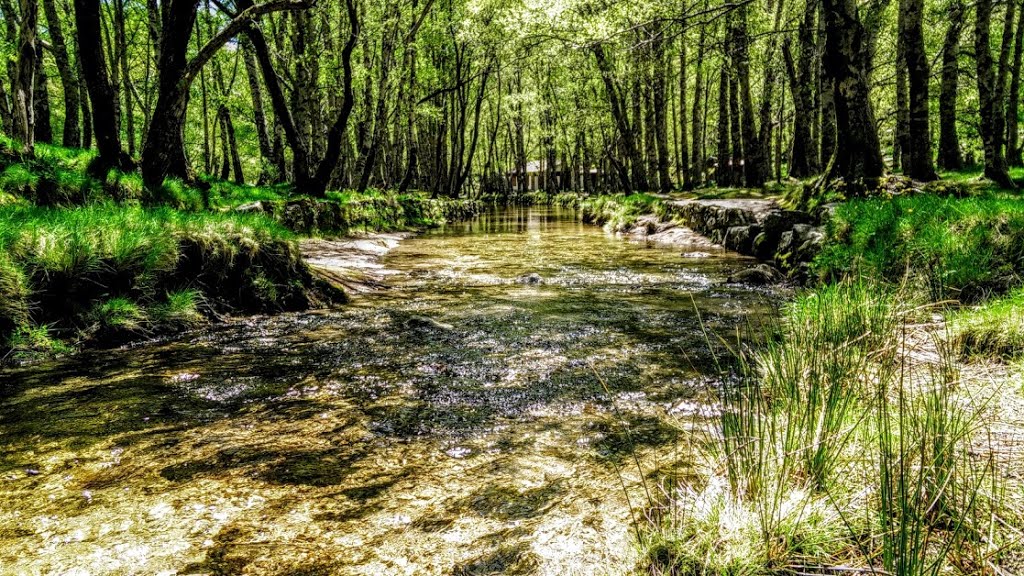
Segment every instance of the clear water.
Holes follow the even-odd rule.
[[[725,253],[684,258],[682,248],[652,246],[617,238],[555,209],[518,209],[488,215],[408,240],[385,258],[392,289],[362,296],[343,310],[245,319],[132,349],[84,352],[71,358],[3,372],[0,381],[0,574],[617,574],[634,566],[630,503],[641,520],[646,497],[634,452],[650,490],[657,492],[657,477],[685,467],[692,436],[681,423],[700,410],[717,375],[708,341],[735,333],[749,314],[765,310],[766,294],[723,283],[727,275],[750,262]],[[540,284],[520,279],[537,274]]]

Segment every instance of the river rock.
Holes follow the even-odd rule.
[[[420,329],[435,330],[447,332],[453,330],[454,326],[450,324],[444,323],[432,318],[424,316],[411,316],[403,322],[406,329]]]
[[[781,273],[771,266],[764,264],[759,264],[753,267],[743,270],[729,277],[727,283],[738,283],[754,285],[763,285],[774,284],[782,281],[783,277]]]
[[[543,278],[537,273],[531,273],[529,274],[523,275],[517,278],[517,283],[529,285],[538,285],[544,282]]]
[[[760,233],[760,226],[753,224],[750,225],[735,226],[728,228],[725,234],[724,242],[725,248],[744,254],[750,254],[754,240]]]
[[[794,210],[774,210],[766,214],[762,226],[762,231],[771,239],[775,239],[780,238],[785,231],[792,230],[795,225],[807,225],[812,223],[813,219],[811,215],[805,212]]]

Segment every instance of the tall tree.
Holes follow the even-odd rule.
[[[50,38],[53,54],[63,88],[64,110],[64,121],[62,137],[62,145],[68,147],[79,147],[81,143],[81,137],[79,91],[79,82],[76,71],[71,64],[61,21],[57,9],[55,0],[42,0],[43,7]]]
[[[91,122],[92,130],[95,134],[99,155],[97,161],[97,170],[118,166],[125,167],[131,164],[130,158],[125,154],[121,146],[118,128],[117,111],[115,107],[116,95],[110,83],[102,44],[100,22],[101,0],[74,0],[75,16],[80,50],[79,59],[81,64],[84,80],[92,106]]]
[[[879,142],[866,79],[865,30],[857,15],[856,0],[823,0],[825,39],[823,69],[834,99],[836,135],[839,144],[833,153],[829,175],[843,178],[849,190],[855,194],[875,186],[884,171]]]
[[[939,100],[939,119],[940,125],[937,163],[940,168],[947,170],[959,170],[964,166],[957,129],[957,104],[959,84],[959,67],[960,45],[965,9],[962,0],[953,0],[949,14],[950,18],[942,46],[942,61],[941,84]]]
[[[22,141],[24,152],[29,155],[34,153],[35,122],[33,97],[35,88],[37,65],[37,54],[36,50],[37,34],[38,8],[37,0],[20,0],[20,16],[16,70],[13,84],[15,128],[14,136]]]
[[[909,88],[909,114],[906,162],[904,172],[909,176],[917,180],[928,181],[937,179],[932,160],[931,137],[929,125],[929,86],[930,70],[925,51],[923,23],[924,0],[900,0],[899,22],[900,34],[903,44],[903,54],[907,72]]]
[[[1009,175],[1003,151],[1003,105],[991,50],[990,29],[993,4],[992,0],[977,0],[974,37],[977,86],[979,102],[979,131],[982,139],[984,151],[984,175],[1003,187],[1011,188],[1015,185]],[[1007,18],[1012,20],[1012,10],[1008,8]]]

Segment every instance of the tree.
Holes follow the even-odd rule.
[[[852,0],[823,0],[825,43],[823,63],[828,85],[833,94],[837,140],[841,143],[834,150],[828,175],[842,177],[851,193],[859,193],[876,185],[884,170],[866,77],[864,52],[867,48],[865,41],[865,30],[857,15],[856,2]]]
[[[975,48],[976,71],[980,121],[979,129],[984,149],[984,175],[1002,187],[1013,188],[1014,184],[1009,175],[1003,151],[1003,118],[1002,91],[999,89],[990,46],[990,31],[992,8],[992,0],[977,0],[974,40]],[[1012,8],[1008,8],[1007,19],[1012,21],[1013,15]],[[1012,1],[1008,6],[1013,7]]]
[[[37,0],[20,0],[20,19],[16,68],[13,84],[14,106],[14,136],[23,142],[23,152],[28,155],[34,154],[35,121],[34,110],[34,92],[36,83],[37,61],[36,43],[38,8]]]
[[[142,152],[141,165],[144,183],[151,190],[159,187],[167,176],[191,179],[192,175],[186,158],[183,131],[186,111],[190,98],[192,85],[205,65],[223,45],[247,28],[254,19],[271,12],[307,9],[311,4],[306,0],[272,0],[256,5],[251,5],[234,15],[226,26],[206,42],[192,59],[188,60],[188,47],[198,10],[198,0],[168,0],[163,7],[163,24],[160,36],[158,68],[159,73],[158,94]]]
[[[925,52],[923,28],[923,20],[924,0],[900,0],[899,25],[903,48],[903,55],[909,83],[909,109],[907,147],[905,158],[904,173],[917,180],[928,181],[938,178],[933,168],[929,121],[929,85],[930,71]]]
[[[953,0],[950,12],[950,22],[945,35],[942,50],[942,61],[941,84],[939,100],[939,114],[940,130],[937,163],[939,167],[948,170],[960,170],[963,166],[963,162],[957,128],[957,103],[959,80],[960,37],[962,32],[965,9],[961,0]]]
[[[118,126],[118,114],[115,106],[116,95],[110,83],[102,44],[100,22],[100,0],[74,0],[75,17],[80,54],[79,59],[82,69],[84,80],[92,106],[91,122],[92,130],[95,134],[99,154],[95,168],[101,173],[112,167],[127,168],[132,164],[131,160],[123,150],[120,141]]]

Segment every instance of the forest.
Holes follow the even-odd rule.
[[[655,576],[1013,576],[1024,571],[1024,184],[1024,1],[1010,0],[0,0],[0,366],[0,575],[645,574]]]
[[[819,194],[836,179],[867,190],[890,171],[924,182],[977,165],[1000,187],[1013,188],[1010,168],[1021,165],[1019,118],[1023,28],[1014,3],[870,2],[603,3],[579,2],[318,2],[41,2],[7,2],[2,6],[7,74],[0,100],[4,131],[30,156],[36,142],[98,151],[98,166],[140,172],[149,191],[173,177],[190,183],[203,176],[251,184],[289,183],[300,193],[320,197],[328,190],[421,190],[448,197],[510,192],[527,186],[526,171],[531,160],[543,168],[537,187],[545,190],[652,191],[690,190],[709,186],[759,188],[773,182],[820,177]]]

